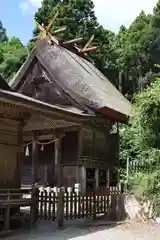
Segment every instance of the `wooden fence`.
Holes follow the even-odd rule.
[[[52,190],[48,191],[47,190],[39,191],[39,195],[38,199],[39,205],[39,218],[42,220],[50,220],[55,221],[58,217],[62,222],[64,218],[65,219],[67,220],[72,219],[76,219],[91,218],[95,219],[98,214],[106,214],[111,206],[113,205],[114,200],[116,196],[120,194],[120,192],[117,188],[111,187],[109,189],[105,188],[89,193],[87,193],[84,195],[80,192],[74,190],[68,191],[67,190],[63,191],[56,192]]]
[[[31,226],[34,226],[38,219],[43,220],[47,220],[56,221],[59,227],[63,225],[63,220],[82,219],[86,219],[90,218],[95,219],[98,214],[106,214],[110,212],[115,213],[117,208],[117,196],[121,196],[121,192],[115,187],[106,188],[102,188],[97,190],[93,192],[87,192],[85,195],[81,192],[75,189],[58,189],[39,189],[34,187],[31,189],[20,189],[0,190],[0,216],[4,222],[4,229],[7,230],[10,228],[10,220],[14,219],[15,217],[19,219],[20,215],[17,215],[19,209],[23,207],[29,207],[30,211],[30,222]]]

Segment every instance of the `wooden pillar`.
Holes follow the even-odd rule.
[[[30,222],[32,228],[36,223],[38,219],[38,207],[39,191],[38,189],[35,184],[34,186],[33,184],[31,196],[32,202],[31,207],[30,218]]]
[[[95,187],[98,188],[99,186],[99,169],[97,169],[99,168],[95,169],[95,184],[96,182]]]
[[[107,186],[108,189],[110,186],[110,169],[108,168],[106,172],[106,176]]]
[[[19,136],[18,143],[20,147],[18,152],[17,155],[17,168],[15,173],[16,177],[15,175],[16,182],[16,186],[13,187],[17,188],[20,188],[21,186],[21,171],[22,167],[23,155],[24,154],[23,151],[23,146],[22,148],[23,142],[23,131],[24,123],[22,122],[19,127]]]
[[[92,146],[93,152],[93,156],[96,157],[96,134],[95,127],[93,127],[93,137],[92,141],[93,139]]]
[[[52,163],[51,176],[51,185],[54,186],[55,184],[55,141],[53,144],[53,150]]]
[[[55,143],[55,181],[58,187],[61,187],[63,183],[62,176],[63,178],[63,169],[61,165],[61,140],[60,138],[56,140]]]
[[[48,183],[48,165],[46,163],[44,167],[44,172],[45,184],[47,187]]]
[[[57,211],[57,218],[56,216],[57,225],[59,228],[63,227],[64,221],[64,193],[61,187],[60,190],[60,191],[58,195]]]
[[[32,145],[32,178],[33,184],[37,183],[38,181],[38,144],[36,142],[36,138],[34,135]]]
[[[81,169],[81,177],[82,175],[81,186],[82,192],[85,193],[86,191],[86,170],[85,166],[82,166]]]
[[[34,134],[33,138],[32,147],[32,185],[33,183],[32,189],[32,193],[31,197],[32,201],[31,208],[31,217],[30,222],[32,227],[35,223],[36,223],[38,214],[38,196],[39,192],[36,186],[36,183],[38,183],[38,157],[39,147],[37,143],[36,142],[36,137]]]
[[[120,151],[120,141],[119,128],[119,123],[117,123],[117,128],[118,142],[117,156],[118,164],[118,168],[117,179],[118,185],[120,182],[120,155],[119,157]]]
[[[79,161],[79,157],[82,155],[83,149],[83,130],[81,127],[78,131],[78,146],[77,153],[78,159]]]
[[[83,150],[83,130],[81,127],[78,131],[78,139],[77,154],[77,168],[76,177],[77,183],[80,183],[82,178],[82,176],[80,168],[80,157],[82,156]]]

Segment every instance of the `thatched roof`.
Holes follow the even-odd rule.
[[[26,73],[27,73],[28,69],[34,62],[39,61],[43,68],[48,72],[51,77],[52,81],[56,83],[69,96],[77,103],[78,103],[81,109],[85,107],[95,112],[98,112],[104,115],[112,118],[118,121],[125,122],[130,114],[131,110],[131,105],[129,101],[123,96],[99,70],[88,61],[65,48],[61,46],[54,44],[50,44],[45,38],[43,41],[39,42],[26,61],[14,78],[10,83],[10,85],[13,89],[18,91]]]

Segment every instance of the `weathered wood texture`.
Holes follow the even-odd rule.
[[[31,208],[32,202],[32,198],[25,198],[24,196],[29,194],[30,196],[31,192],[31,189],[0,189],[0,215],[1,219],[4,219],[4,230],[9,230],[10,228],[10,221],[13,219],[15,219],[15,215],[13,211],[13,208],[26,207],[30,206]],[[17,220],[21,218],[20,217],[17,213],[16,218],[17,216]]]
[[[21,149],[19,141],[19,135],[21,134],[19,131],[19,127],[20,123],[16,121],[7,119],[4,119],[0,118],[0,152],[1,156],[0,167],[0,188],[14,188],[19,186],[18,180],[17,167],[17,156]]]
[[[107,152],[107,156],[109,160],[110,165],[119,166],[119,135],[117,134],[110,134],[108,140],[109,138],[109,146]]]
[[[84,166],[87,168],[106,169],[113,166],[117,161],[118,156],[116,151],[117,147],[116,136],[114,135],[109,135],[106,139],[105,133],[95,130],[93,135],[93,127],[87,128],[86,127],[82,129],[83,133],[81,139],[81,145],[79,142],[79,136],[78,131],[67,132],[61,142],[61,147],[60,151],[61,159],[61,166],[63,173],[63,184],[66,186],[73,186],[77,182],[82,181],[81,176],[80,166]],[[55,150],[52,143],[51,145],[44,146],[44,151],[40,151],[39,158],[39,167],[38,182],[41,184],[49,183],[49,185],[57,184],[55,181],[55,175],[53,169],[53,162],[55,162]],[[26,169],[24,173],[23,184],[32,184],[31,172],[31,156],[27,156],[29,157],[25,157],[25,163]],[[81,156],[79,156],[79,145],[81,148]],[[27,172],[27,167],[30,171]],[[58,172],[55,168],[55,173]]]
[[[38,157],[39,153],[39,147],[37,143],[36,142],[36,136],[33,137],[32,148],[32,174],[33,184],[38,183],[38,167],[39,163],[38,161],[39,155]]]
[[[59,169],[58,165],[56,158],[60,158],[58,161],[60,161],[61,167],[65,165],[69,165],[71,163],[75,166],[77,165],[78,153],[78,132],[76,131],[70,131],[72,132],[67,132],[65,136],[61,139],[61,143],[58,147],[58,142],[52,143],[48,145],[44,145],[44,150],[43,152],[40,148],[39,151],[39,156],[38,163],[39,161],[38,172],[38,181],[40,184],[44,184],[48,181],[49,185],[57,184],[56,177],[58,180],[60,171],[57,169]],[[24,156],[23,175],[22,180],[23,184],[31,184],[33,180],[31,175],[32,169],[32,155],[31,157],[32,149],[30,145],[29,147],[29,151],[30,155],[28,156]],[[65,170],[65,167],[62,175],[63,175],[64,178],[63,183],[67,184],[71,182],[70,180],[71,176],[67,174],[67,166]],[[53,162],[55,166],[53,168]],[[72,185],[74,182],[73,180]],[[48,142],[47,139],[46,142]],[[44,142],[46,141],[41,141]],[[56,144],[56,149],[55,147]],[[56,155],[58,154],[59,156]],[[46,171],[46,176],[45,174]]]
[[[3,122],[7,120],[13,119],[13,123],[15,119],[16,120],[19,121],[24,119],[28,116],[27,115],[30,111],[30,110],[25,108],[22,106],[18,106],[14,104],[10,103],[5,103],[7,102],[0,101],[0,115],[1,121],[3,121],[2,125],[3,124],[6,124]],[[13,129],[14,127],[15,126],[10,127]],[[5,120],[2,120],[3,119]]]
[[[63,199],[59,206],[59,200],[60,196],[59,193],[52,190],[49,191],[45,190],[39,192],[39,213],[40,219],[46,220],[50,220],[54,221],[58,218],[62,220],[62,218],[67,220],[72,219],[80,219],[93,217],[91,218],[95,219],[97,214],[108,214],[112,209],[112,213],[116,214],[117,202],[115,203],[116,198],[121,194],[120,190],[116,187],[112,187],[108,188],[102,188],[97,190],[93,192],[89,192],[84,195],[82,193],[72,189],[67,189],[63,192],[61,192],[61,196]],[[61,208],[61,216],[57,216],[58,208]]]
[[[20,84],[18,91],[28,96],[44,101],[48,103],[55,104],[67,105],[72,105],[70,98],[67,95],[58,85],[57,83],[53,81],[52,77],[50,75],[42,66],[39,62],[34,61],[34,63],[30,68],[28,74],[25,75],[23,81],[21,81],[21,86]]]
[[[95,128],[90,127],[86,127],[84,128],[83,129],[83,150],[82,154],[83,156],[87,156],[107,161],[107,153],[106,149],[107,144],[108,144],[106,140],[105,131],[103,131],[103,132]]]
[[[81,177],[80,174],[80,168],[77,166],[63,166],[63,183],[64,183],[63,185],[67,187],[74,186],[74,184],[80,182]]]
[[[62,158],[62,163],[67,165],[68,162],[75,162],[76,165],[78,154],[78,131],[74,131],[70,132],[66,133],[66,134],[62,140],[62,146],[61,150]]]
[[[53,173],[55,176],[55,182],[59,187],[62,186],[63,180],[63,170],[61,166],[62,158],[62,144],[61,139],[57,139],[57,141],[55,143],[55,172]]]

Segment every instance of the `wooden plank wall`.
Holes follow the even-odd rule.
[[[11,188],[16,187],[17,183],[17,179],[18,175],[17,174],[17,153],[18,153],[20,149],[19,142],[19,127],[20,123],[17,121],[7,119],[3,118],[0,118],[0,188]]]

